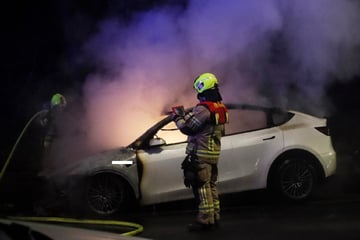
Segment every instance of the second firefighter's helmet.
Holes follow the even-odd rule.
[[[53,95],[51,99],[51,108],[58,107],[56,106],[65,107],[67,103],[66,99],[62,94],[58,93],[57,93]]]
[[[193,87],[198,93],[202,93],[207,90],[215,88],[218,84],[218,81],[215,75],[211,73],[204,73],[195,78]]]

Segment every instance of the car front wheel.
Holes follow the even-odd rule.
[[[297,201],[305,200],[310,196],[313,191],[315,187],[316,181],[316,174],[313,165],[307,161],[301,159],[294,158],[283,161],[278,167],[275,179],[275,186],[281,195],[287,199]]]
[[[130,192],[126,183],[126,182],[119,177],[113,174],[99,174],[94,176],[89,180],[87,190],[87,202],[90,209],[97,214],[102,215],[111,215],[117,212],[125,209],[129,199]]]

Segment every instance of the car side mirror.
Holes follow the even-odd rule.
[[[161,138],[152,138],[151,140],[150,138],[149,145],[150,146],[152,147],[157,146],[161,146],[166,144],[165,140]]]

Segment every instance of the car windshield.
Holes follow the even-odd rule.
[[[181,142],[185,142],[187,138],[187,136],[181,133],[176,126],[177,125],[173,122],[169,122],[169,123],[160,129],[156,134],[156,136],[165,140],[166,144],[173,144]]]
[[[139,137],[127,147],[131,148],[136,149],[140,148],[145,147],[148,145],[150,139],[154,137],[157,133],[159,130],[172,121],[171,116],[170,115],[166,116],[161,120],[148,129],[146,132]]]

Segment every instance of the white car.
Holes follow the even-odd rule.
[[[316,183],[334,174],[336,170],[336,154],[333,148],[326,119],[312,116],[294,111],[284,111],[279,109],[240,104],[228,104],[230,122],[226,126],[226,134],[222,138],[222,148],[218,167],[219,169],[218,188],[220,194],[233,193],[248,190],[270,188],[284,197],[295,201],[307,199],[313,191]],[[78,206],[85,206],[99,214],[108,215],[123,209],[129,201],[135,201],[141,205],[147,205],[192,198],[192,191],[184,186],[181,164],[185,157],[186,137],[177,129],[170,116],[166,116],[163,120],[159,121],[129,146],[104,152],[90,157],[71,166],[66,166],[65,171],[71,181],[70,194],[72,200],[81,200]]]

